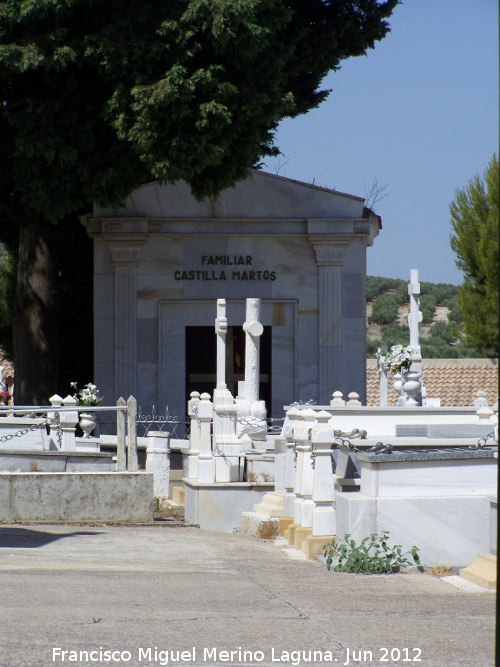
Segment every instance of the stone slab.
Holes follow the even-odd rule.
[[[319,555],[324,555],[324,545],[332,541],[335,537],[334,535],[322,536],[316,536],[310,535],[301,543],[301,551],[303,551],[308,559],[315,559]]]
[[[148,522],[153,520],[153,475],[145,472],[100,472],[58,473],[30,472],[13,473],[3,472],[0,476],[0,522],[55,522],[59,521],[72,522],[90,521],[103,522]]]

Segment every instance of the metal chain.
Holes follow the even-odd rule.
[[[298,447],[297,441],[294,440],[293,452],[294,454],[294,465],[296,465],[297,461],[298,451],[297,447]]]
[[[200,421],[198,413],[198,407],[197,403],[192,403],[192,411],[194,415],[198,426],[200,426]]]
[[[14,433],[9,434],[0,437],[0,442],[4,442],[12,440],[15,437],[22,437],[27,434],[33,431],[37,430],[43,426],[47,426],[49,420],[46,420],[39,423],[23,429],[20,429]]]
[[[476,444],[474,445],[469,446],[469,449],[476,449],[484,447],[490,439],[494,439],[495,435],[494,431],[489,432],[486,436],[479,439],[478,440]]]
[[[9,434],[0,437],[0,442],[7,442],[16,437],[20,438],[43,427],[48,428],[46,427],[52,428],[53,424],[55,424],[55,428],[58,446],[59,451],[62,449],[62,428],[60,422],[60,414],[56,412],[56,416],[50,419],[48,418],[38,423],[26,428],[20,429],[14,433]]]
[[[312,469],[315,469],[315,460],[316,456],[315,451],[316,449],[312,441],[312,428],[308,429],[308,440],[310,447],[309,447],[311,463]]]

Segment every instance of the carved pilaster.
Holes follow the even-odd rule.
[[[318,268],[319,316],[319,338],[318,342],[319,360],[319,404],[328,404],[333,391],[342,386],[342,366],[341,362],[342,320],[341,295],[342,268],[344,256],[344,249],[348,241],[321,237],[313,238],[309,237],[315,251]]]
[[[137,270],[140,260],[141,247],[146,239],[141,237],[133,240],[128,239],[118,240],[114,239],[108,241],[114,268],[114,373],[115,395],[120,396],[137,395]]]

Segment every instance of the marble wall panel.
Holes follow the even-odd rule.
[[[105,274],[114,274],[114,269],[111,260],[111,253],[109,248],[103,239],[94,236],[94,276]]]
[[[185,326],[181,325],[168,327],[168,331],[160,323],[160,352],[159,383],[160,405],[167,405],[171,414],[178,415],[183,415],[186,409],[185,402]]]
[[[158,318],[138,318],[137,323],[137,359],[138,363],[158,364]]]
[[[297,394],[294,400],[307,400],[311,399],[318,400],[319,388],[318,326],[318,321],[317,316],[299,316],[297,323]]]
[[[358,361],[354,363],[346,363],[342,362],[342,391],[346,400],[350,392],[357,392],[359,395],[359,399],[364,405],[366,401],[366,368],[362,361]]]
[[[104,319],[112,317],[114,313],[114,274],[103,274],[94,277],[94,319]]]
[[[271,378],[272,386],[272,399],[271,414],[278,416],[282,416],[284,406],[295,400],[296,393],[295,362],[295,344],[294,325],[290,326],[273,326],[272,333],[272,366],[273,370]]]
[[[354,363],[358,362],[366,365],[366,343],[364,335],[365,330],[363,324],[364,320],[360,318],[346,318],[342,320],[342,333],[341,337],[342,343],[342,363]]]
[[[343,264],[343,270],[347,273],[359,273],[366,274],[366,257],[365,238],[361,238],[351,237],[350,242],[344,249]]]
[[[364,298],[363,282],[364,278],[361,272],[353,273],[348,273],[343,271],[341,280],[342,286],[342,317],[351,319],[353,318],[360,319],[364,322],[366,310],[366,304]]]
[[[306,238],[275,238],[272,245],[273,253],[272,263],[277,275],[277,279],[273,284],[274,298],[288,298],[292,297],[298,300],[300,310],[310,310],[318,308],[318,272],[316,264],[314,250]]]
[[[94,363],[94,382],[98,387],[100,394],[103,398],[103,405],[114,405],[118,397],[115,396],[114,387],[114,370],[113,357],[110,357],[111,361],[105,362],[103,361]]]
[[[377,520],[376,509],[376,500],[358,492],[345,492],[336,491],[335,496],[335,503],[337,535],[343,538],[345,534],[349,534],[358,542],[365,537],[376,531]]]
[[[95,363],[106,362],[113,362],[114,358],[114,320],[110,318],[105,319],[103,318],[94,321],[94,359]]]
[[[138,404],[141,408],[143,412],[147,412],[151,413],[152,408],[154,405],[158,413],[163,411],[165,407],[159,404],[158,385],[158,363],[137,363],[138,383]]]
[[[435,497],[439,496],[482,495],[495,492],[497,481],[497,460],[478,459],[467,459],[465,460],[441,460],[401,462],[391,462],[371,465],[365,472],[365,462],[362,463],[361,488],[362,492],[380,497]]]
[[[414,544],[420,549],[419,556],[424,565],[431,566],[441,562],[455,566],[466,566],[474,561],[478,553],[489,553],[489,501],[484,497],[453,497],[451,498],[417,498],[377,499],[377,531],[390,530],[390,543],[400,543],[405,551]]]
[[[161,277],[167,276],[172,280],[174,271],[183,267],[183,239],[178,237],[154,235],[149,237],[146,243],[141,249],[141,261],[139,269],[139,275],[153,275]]]

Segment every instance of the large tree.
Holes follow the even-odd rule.
[[[44,403],[57,388],[59,339],[58,314],[60,283],[60,256],[65,252],[55,225],[76,225],[75,214],[88,210],[92,202],[115,206],[145,179],[186,180],[197,197],[213,196],[243,177],[259,157],[278,153],[272,135],[282,117],[299,115],[318,105],[329,93],[318,89],[323,77],[346,57],[362,55],[389,31],[387,21],[398,0],[83,0],[0,0],[0,211],[3,229],[19,234],[18,276],[14,317],[14,350],[16,370],[16,403]]]
[[[450,204],[451,222],[453,233],[450,238],[451,247],[457,255],[456,263],[459,269],[464,272],[463,284],[458,288],[458,305],[462,321],[461,330],[464,346],[476,348],[488,356],[496,356],[498,352],[499,326],[499,252],[498,229],[499,201],[499,162],[494,154],[484,174],[484,180],[477,175],[471,179],[466,187],[456,191],[455,200]]]

